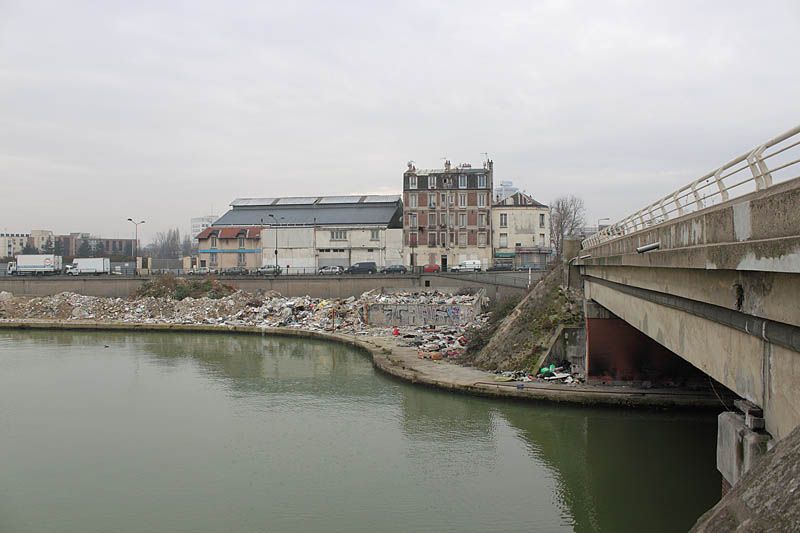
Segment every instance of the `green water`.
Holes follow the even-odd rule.
[[[140,333],[0,332],[0,532],[44,532],[457,531],[684,531],[719,498],[720,482],[714,460],[716,431],[715,415],[579,408],[560,405],[508,403],[429,390],[386,378],[373,370],[367,356],[348,347],[308,340],[205,334]]]

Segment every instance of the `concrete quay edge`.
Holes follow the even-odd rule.
[[[416,349],[393,345],[390,339],[331,332],[322,332],[297,328],[194,324],[104,322],[81,320],[2,320],[0,330],[47,330],[192,332],[220,334],[225,333],[252,334],[327,340],[355,347],[369,354],[376,369],[390,376],[417,385],[423,385],[442,390],[485,397],[526,401],[544,401],[583,405],[653,408],[675,408],[720,409],[720,401],[715,397],[700,393],[670,389],[642,389],[616,386],[549,384],[537,382],[494,382],[494,373],[449,363],[418,358]]]

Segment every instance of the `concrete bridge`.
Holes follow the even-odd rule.
[[[781,439],[800,423],[800,176],[800,126],[761,145],[584,241],[575,263],[582,276],[586,297],[587,346],[586,365],[587,379],[596,381],[679,380],[698,376],[698,370],[751,403],[736,402],[743,412],[720,414],[718,441],[718,467],[732,486],[766,448],[770,437]]]

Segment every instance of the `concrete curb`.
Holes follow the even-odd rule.
[[[219,325],[122,323],[118,322],[71,321],[28,321],[0,321],[0,330],[73,330],[96,331],[160,331],[251,334],[320,339],[336,342],[354,347],[370,355],[374,367],[385,374],[416,385],[423,385],[443,390],[486,397],[530,401],[544,401],[576,404],[654,408],[685,408],[720,409],[720,404],[716,398],[698,393],[665,389],[638,389],[600,386],[543,384],[534,382],[524,383],[494,382],[480,380],[471,382],[438,379],[425,372],[422,361],[417,358],[415,349],[384,345],[376,338],[303,330],[295,328]],[[494,374],[483,372],[488,381]]]

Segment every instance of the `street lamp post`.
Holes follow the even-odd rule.
[[[135,228],[134,254],[133,252],[135,266],[134,269],[134,274],[136,274],[138,261],[137,257],[138,251],[138,226],[145,223],[144,219],[138,222],[131,218],[127,218],[128,221],[134,224]]]
[[[278,235],[277,231],[279,223],[277,218],[272,214],[268,214],[267,216],[272,218],[275,223],[275,246],[274,250],[275,258],[275,275],[277,275],[279,266],[278,263]],[[281,220],[284,220],[284,217],[280,217]]]

